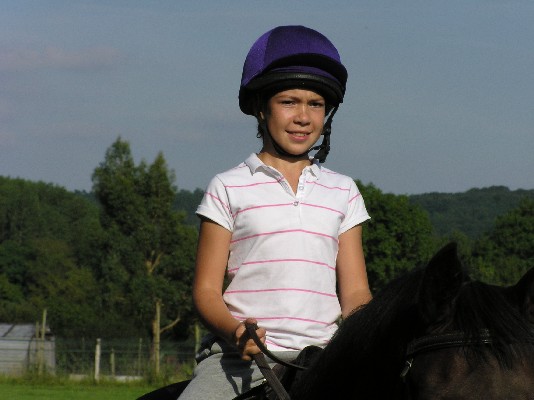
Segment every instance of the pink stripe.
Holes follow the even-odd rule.
[[[256,237],[261,236],[280,234],[300,232],[309,234],[314,235],[327,237],[333,240],[338,241],[338,239],[332,236],[317,232],[308,231],[304,230],[297,229],[295,230],[291,230],[279,231],[269,232],[258,234],[252,235],[237,239],[231,241],[231,243],[235,243],[239,241],[245,240]]]
[[[316,182],[311,182],[317,185],[327,189],[334,190],[338,190],[347,191],[351,190],[349,188],[337,187],[338,186],[332,187],[323,185]]]
[[[268,347],[270,345],[275,346],[278,348],[282,348],[291,350],[295,350],[293,348],[289,348],[284,346],[282,346],[279,344],[277,344],[270,340],[266,339],[265,343]],[[326,345],[330,341],[326,340],[322,340],[321,342]],[[328,325],[327,322],[326,325]],[[320,323],[322,322],[317,322]]]
[[[279,204],[263,205],[251,207],[244,209],[241,210],[237,212],[233,215],[234,217],[243,212],[253,210],[253,209],[266,208],[274,207],[287,206],[293,205],[293,203],[287,203],[285,204]]]
[[[236,290],[226,291],[225,294],[249,293],[256,293],[273,292],[277,292],[292,291],[310,293],[317,294],[322,296],[333,297],[337,297],[337,295],[333,294],[315,291],[306,289],[294,288],[277,288],[279,289],[274,288],[276,289],[268,289],[246,290]]]
[[[317,320],[302,318],[293,317],[285,316],[280,316],[278,317],[254,317],[255,319],[259,321],[276,320],[291,320],[296,321],[309,322],[321,324],[326,326],[331,324],[327,322]],[[234,318],[239,319],[246,319],[247,317],[237,313],[231,313]]]
[[[215,200],[222,204],[228,211],[229,212],[231,213],[230,207],[219,198],[211,193],[207,192],[205,193]]]
[[[335,270],[335,268],[325,263],[311,260],[303,259],[272,259],[274,260],[269,260],[251,261],[242,263],[242,265],[260,264],[267,263],[271,263],[290,262],[303,262],[318,265],[325,266],[330,269]]]
[[[254,183],[243,185],[226,185],[223,187],[228,188],[244,188],[261,185],[272,184],[276,184],[280,182],[277,179],[276,181],[262,182]]]
[[[324,209],[337,213],[342,214],[340,215],[345,216],[345,214],[340,211],[327,207],[313,204],[307,203],[305,203],[301,202],[300,204],[312,207]]]
[[[359,193],[357,194],[349,200],[349,204],[350,203],[356,199],[357,198],[361,196],[361,193]]]

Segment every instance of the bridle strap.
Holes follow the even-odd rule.
[[[477,336],[467,337],[465,333],[459,331],[441,334],[436,334],[428,335],[412,340],[408,345],[406,353],[407,358],[412,357],[419,353],[446,348],[468,346],[482,344],[491,344],[492,340],[491,333],[485,329],[480,331]]]
[[[456,331],[448,333],[427,335],[413,340],[408,344],[405,359],[406,359],[404,367],[400,373],[400,377],[404,381],[413,364],[414,358],[417,354],[448,348],[492,344],[493,340],[490,333],[487,329],[479,330],[478,336],[467,336],[465,332],[460,331]]]

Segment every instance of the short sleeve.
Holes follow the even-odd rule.
[[[196,215],[207,218],[222,226],[230,231],[233,231],[233,218],[225,185],[221,180],[219,176],[215,176],[208,185],[205,191],[203,198],[196,211]]]
[[[358,188],[355,182],[351,179],[348,201],[348,206],[346,215],[340,226],[339,235],[347,231],[353,227],[362,223],[372,218],[368,214],[363,197]]]

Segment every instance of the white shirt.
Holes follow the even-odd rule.
[[[232,232],[227,272],[229,284],[224,293],[223,297],[232,315],[241,321],[249,317],[257,318],[259,325],[268,330],[266,343],[270,350],[300,350],[309,345],[325,346],[335,332],[341,311],[336,292],[336,260],[338,249],[338,238],[340,234],[370,218],[361,195],[353,179],[334,172],[316,163],[305,168],[300,177],[296,195],[282,174],[265,164],[253,153],[245,162],[232,169],[215,176],[208,185],[203,199],[196,213],[211,220]]]

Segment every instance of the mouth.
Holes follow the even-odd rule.
[[[303,132],[288,132],[288,134],[292,137],[297,140],[303,140],[307,138],[310,134],[311,133]]]

